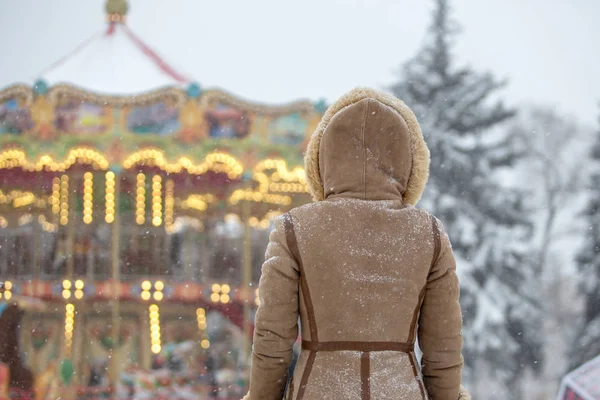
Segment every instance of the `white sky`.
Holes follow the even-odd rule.
[[[131,11],[127,25],[174,65],[206,87],[221,87],[242,97],[261,102],[280,103],[303,97],[332,100],[357,84],[382,88],[392,81],[394,70],[417,51],[430,20],[432,1],[420,0],[130,0]],[[504,97],[513,105],[539,103],[554,106],[588,124],[595,124],[599,114],[600,88],[600,0],[453,0],[454,15],[464,28],[456,46],[460,63],[470,63],[479,70],[489,70],[510,81]],[[104,0],[0,0],[0,88],[19,82],[31,84],[39,73],[91,35],[105,27],[103,8]]]

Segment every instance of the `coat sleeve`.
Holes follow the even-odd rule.
[[[459,300],[459,284],[456,272],[456,263],[447,234],[442,231],[440,235],[440,248],[439,257],[434,262],[427,279],[424,297],[420,312],[418,334],[420,347],[422,351],[422,371],[425,385],[431,400],[459,400],[459,394],[463,364],[462,349],[462,318]]]
[[[281,400],[285,388],[287,371],[292,357],[293,346],[298,336],[298,323],[299,267],[288,249],[282,219],[278,218],[275,222],[275,226],[270,235],[270,240],[266,253],[266,260],[262,267],[262,273],[259,285],[259,294],[260,304],[256,315],[252,357],[249,400]]]

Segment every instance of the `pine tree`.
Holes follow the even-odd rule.
[[[536,390],[542,398],[549,398],[558,391],[559,377],[564,373],[569,361],[568,356],[579,314],[579,302],[573,301],[577,288],[577,277],[570,269],[575,263],[577,249],[571,249],[570,242],[580,241],[584,223],[580,217],[584,202],[584,194],[587,178],[582,172],[588,169],[589,133],[574,120],[551,108],[535,107],[520,111],[518,119],[511,123],[515,137],[520,138],[527,149],[527,155],[520,161],[515,173],[520,177],[521,185],[528,193],[526,200],[527,213],[534,226],[534,233],[528,252],[534,256],[532,267],[535,275],[541,283],[540,292],[535,293],[542,308],[543,322],[536,330],[538,336],[543,338],[544,353],[552,362],[544,363],[541,373],[528,386],[530,398],[534,398],[531,390]]]
[[[448,0],[435,0],[433,19],[423,47],[414,58],[402,66],[400,80],[389,89],[415,111],[432,154],[430,183],[421,204],[442,219],[453,244],[462,281],[461,301],[464,315],[465,359],[472,379],[476,380],[474,367],[482,360],[511,388],[511,398],[519,396],[516,381],[527,364],[539,366],[541,353],[535,327],[539,304],[530,291],[536,290],[536,280],[528,259],[526,242],[531,228],[524,211],[522,191],[505,184],[500,173],[511,168],[522,155],[525,149],[516,145],[508,129],[498,128],[515,115],[515,111],[494,98],[507,82],[497,81],[491,73],[479,73],[468,67],[456,66],[452,45],[459,27],[450,17]]]
[[[594,357],[600,355],[600,129],[591,152],[592,166],[593,171],[589,181],[589,188],[590,198],[584,214],[587,219],[589,228],[586,234],[586,242],[578,257],[578,264],[581,275],[580,289],[584,297],[584,307],[578,334],[573,345],[574,351],[571,358],[571,367],[575,368]]]

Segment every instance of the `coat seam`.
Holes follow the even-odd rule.
[[[300,271],[300,281],[302,292],[302,296],[306,307],[309,320],[309,327],[311,334],[311,340],[318,341],[318,333],[316,323],[316,319],[306,275],[301,257],[299,251],[296,235],[292,219],[290,214],[286,212],[284,220],[286,239],[287,244],[297,263]]]
[[[414,343],[416,338],[416,327],[418,318],[425,296],[428,282],[428,278],[436,262],[440,255],[441,247],[441,241],[439,229],[436,218],[431,214],[430,219],[434,242],[434,250],[431,263],[429,268],[424,286],[421,290],[419,294],[417,305],[414,311],[409,331],[409,343]]]
[[[363,150],[363,175],[364,195],[363,199],[367,200],[367,158],[366,156],[367,154],[365,138],[366,124],[369,105],[370,99],[366,103],[361,129]]]
[[[288,247],[298,265],[300,273],[300,282],[303,300],[306,308],[309,321],[309,327],[311,334],[311,340],[318,341],[318,334],[314,309],[302,260],[299,250],[297,239],[291,214],[289,212],[284,215],[284,228]],[[317,355],[317,351],[310,351],[308,359],[300,381],[297,398],[297,400],[302,400],[312,368]]]
[[[416,380],[417,380],[418,384],[423,400],[427,400],[428,399],[427,394],[426,387],[425,389],[424,384],[420,378],[415,357],[414,352],[412,352],[408,354],[409,360]]]
[[[439,227],[436,219],[432,214],[431,218],[433,235],[434,235],[434,254],[428,275],[432,270],[440,255],[441,249],[441,237]]]
[[[416,330],[417,320],[420,313],[420,309],[422,305],[426,293],[427,283],[426,281],[424,286],[419,294],[417,305],[413,313],[411,324],[409,328],[409,338],[408,342],[414,344],[416,337]]]
[[[310,351],[302,376],[299,386],[298,393],[296,400],[302,400],[307,386],[309,377],[313,367],[313,365],[317,355],[317,351]]]

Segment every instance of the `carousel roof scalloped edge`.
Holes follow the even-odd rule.
[[[315,103],[305,100],[299,100],[280,105],[261,103],[243,99],[229,92],[219,88],[213,88],[204,90],[196,83],[190,84],[187,90],[172,86],[160,88],[142,93],[129,95],[107,95],[93,92],[68,84],[58,84],[49,88],[44,80],[38,80],[33,87],[22,84],[15,84],[0,90],[0,102],[19,97],[23,98],[28,106],[32,104],[35,96],[40,94],[47,95],[50,100],[55,100],[60,97],[70,97],[94,104],[117,107],[133,107],[147,105],[165,98],[175,99],[178,106],[183,105],[187,98],[201,98],[205,101],[219,101],[234,107],[238,107],[244,111],[258,113],[267,116],[280,116],[295,112],[306,113],[316,112],[321,114],[326,110],[323,99]]]
[[[119,96],[96,94],[74,86],[63,84],[50,87],[43,81],[39,80],[31,87],[20,84],[10,86],[0,92],[0,102],[18,98],[24,100],[24,106],[31,106],[37,96],[44,96],[53,103],[62,97],[75,98],[83,102],[118,108],[143,106],[168,98],[175,100],[175,105],[180,107],[190,99],[206,104],[218,102],[246,112],[254,113],[261,117],[278,117],[296,113],[320,117],[327,107],[324,100],[313,103],[307,100],[300,100],[282,105],[268,105],[241,99],[221,89],[211,89],[203,91],[197,83],[190,84],[186,91],[177,87],[166,87],[137,95]],[[102,170],[117,167],[108,161],[108,156],[91,144],[96,139],[90,138],[87,145],[66,146],[62,149],[64,161],[54,160],[61,157],[46,154],[38,155],[37,159],[32,161],[28,150],[14,139],[4,140],[0,149],[0,169],[18,166],[31,171],[40,171],[46,167],[54,171],[63,171],[68,168],[62,165],[73,164],[70,160],[72,155],[81,151],[95,155],[88,163]],[[167,150],[156,146],[146,145],[126,155],[118,167],[131,168],[131,159],[142,158],[144,153],[160,153],[156,157],[163,161],[165,171],[178,172],[182,166],[190,172],[196,167],[201,168],[188,156],[169,154]],[[274,158],[273,153],[278,153],[281,159],[294,170],[301,168],[302,152],[288,146],[264,143],[258,146],[252,146],[257,158]],[[202,143],[195,143],[192,147],[200,149],[203,157],[220,150],[227,153],[237,161],[244,156],[245,150],[233,151],[236,147],[243,148],[248,147],[247,140],[212,139]],[[281,156],[283,146],[288,148],[283,151],[297,153],[294,158]],[[167,162],[167,158],[178,158],[173,162]],[[8,159],[13,159],[12,163],[7,163]]]

